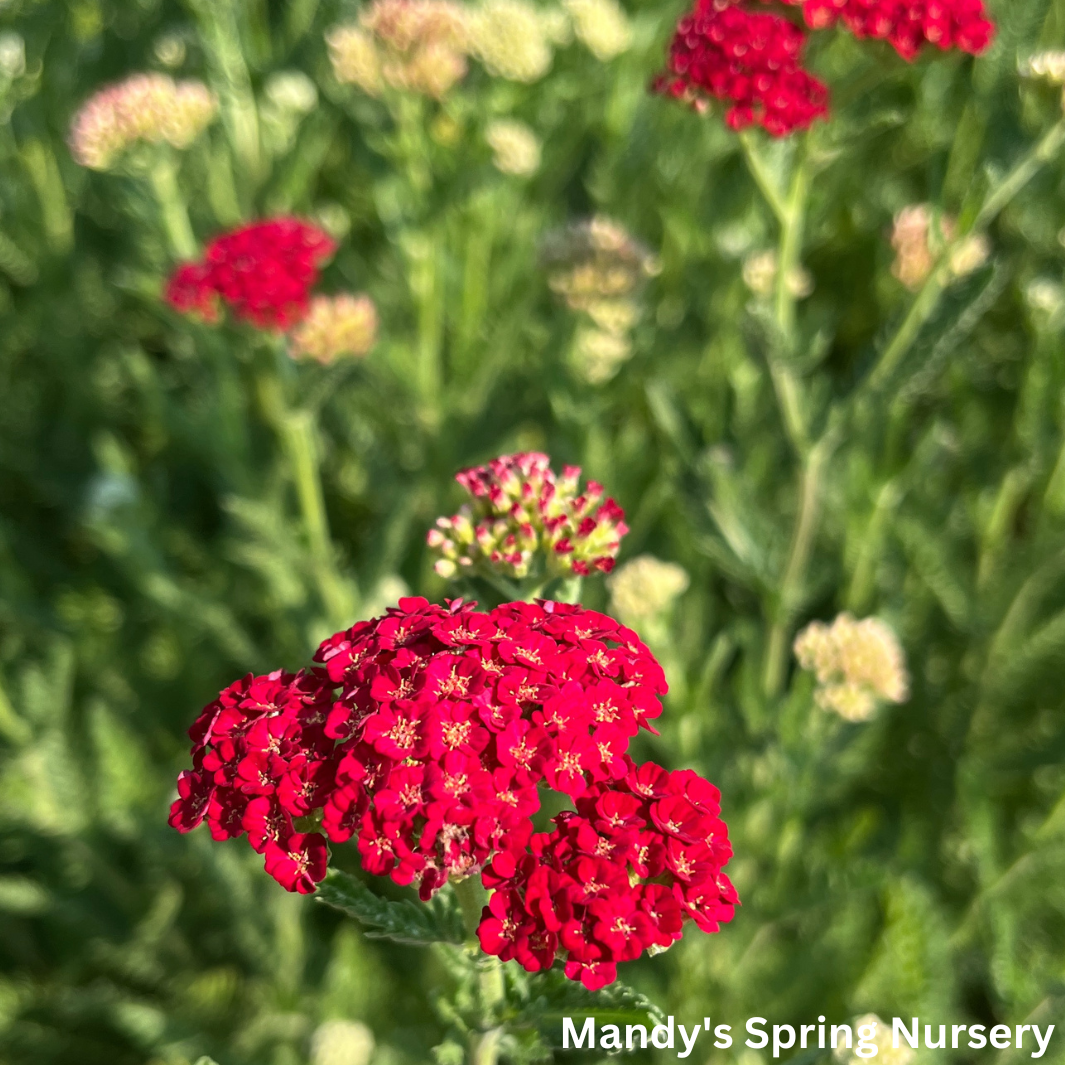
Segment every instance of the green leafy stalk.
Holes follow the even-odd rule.
[[[943,248],[931,272],[893,336],[883,350],[863,388],[863,392],[877,392],[890,381],[922,329],[937,308],[940,299],[951,279],[951,260],[954,252],[971,235],[984,231],[1045,164],[1057,154],[1065,142],[1065,120],[1060,120],[1022,158],[1006,176],[989,191],[970,225],[959,227],[959,232]]]
[[[177,259],[188,260],[196,257],[198,246],[190,224],[186,202],[178,183],[176,162],[170,151],[160,151],[149,167],[149,179],[159,208],[160,218],[172,253]]]

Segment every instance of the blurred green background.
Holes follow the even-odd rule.
[[[680,7],[628,0],[629,48],[602,61],[579,42],[555,45],[550,70],[529,83],[491,76],[478,63],[444,101],[375,100],[334,80],[323,33],[359,10],[332,0],[2,0],[0,29],[0,1064],[187,1065],[208,1054],[221,1065],[360,1065],[383,1064],[426,1063],[445,1026],[433,1009],[449,975],[429,951],[372,942],[332,910],[278,888],[243,841],[222,845],[165,826],[190,721],[219,688],[244,672],[302,665],[321,637],[414,591],[440,600],[450,589],[433,571],[424,533],[462,500],[454,471],[512,450],[536,448],[602,482],[630,517],[621,561],[648,554],[684,567],[690,583],[671,606],[636,623],[665,664],[671,688],[658,739],[644,741],[639,756],[698,769],[721,787],[743,908],[716,937],[692,931],[667,954],[623,967],[622,977],[683,1021],[841,1022],[868,1010],[936,1023],[1057,1023],[1065,996],[1065,353],[1065,165],[1055,156],[992,223],[986,263],[951,285],[884,388],[861,390],[913,297],[892,274],[892,216],[915,202],[967,219],[990,186],[1061,116],[1058,91],[1020,82],[1018,60],[1065,42],[1065,3],[999,0],[997,42],[982,59],[933,53],[908,66],[886,47],[830,33],[810,53],[836,100],[832,122],[820,130],[802,263],[809,275],[786,352],[811,427],[837,402],[852,411],[824,474],[805,578],[783,596],[801,472],[773,394],[779,343],[748,264],[777,241],[776,224],[746,168],[740,142],[719,120],[649,93]],[[216,122],[180,159],[180,181],[199,240],[248,218],[290,211],[324,223],[342,242],[320,288],[369,292],[381,313],[380,342],[366,358],[323,367],[295,363],[251,329],[181,320],[159,297],[175,260],[148,185],[133,172],[93,173],[74,164],[65,140],[74,112],[101,85],[143,69],[201,78],[255,102],[262,141],[256,170]],[[658,257],[627,338],[632,353],[602,379],[581,354],[587,320],[553,295],[538,250],[547,231],[601,212]],[[814,705],[812,682],[787,655],[779,681],[765,680],[769,635],[847,610],[889,621],[906,651],[913,694],[865,723],[848,724]],[[537,172],[511,176],[494,167],[485,127],[499,116],[521,119],[543,144]],[[298,70],[316,85],[310,106],[285,104],[275,75]],[[786,177],[793,147],[752,139],[773,173]],[[701,1059],[757,1065],[763,1057],[738,1043]],[[608,586],[591,580],[584,603],[608,609]],[[327,527],[313,519],[318,468]],[[1060,1033],[1044,1060],[1065,1059]]]

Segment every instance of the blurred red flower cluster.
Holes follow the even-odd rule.
[[[784,16],[752,12],[746,0],[697,0],[694,9],[680,20],[671,44],[667,71],[656,80],[655,89],[704,107],[708,97],[730,104],[724,117],[731,128],[738,130],[757,123],[777,137],[805,128],[828,111],[828,89],[801,67],[806,35]],[[995,30],[980,0],[761,0],[802,7],[806,25],[815,30],[825,29],[840,21],[855,37],[885,39],[907,60],[912,60],[926,43],[978,54],[988,46]]]

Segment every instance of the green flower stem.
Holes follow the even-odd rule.
[[[839,432],[834,427],[829,429],[803,459],[800,478],[799,508],[767,645],[763,673],[763,691],[768,698],[779,696],[782,687],[792,626],[805,594],[806,575],[814,544],[822,496],[824,472],[839,439]]]
[[[787,224],[787,207],[757,147],[756,135],[750,128],[739,133],[739,139],[747,167],[764,198],[782,227]]]
[[[478,948],[475,964],[478,970],[478,1006],[482,1029],[471,1033],[469,1047],[469,1065],[496,1065],[503,1028],[494,1024],[495,1016],[505,997],[505,989],[501,964],[497,958],[481,954]],[[455,883],[454,888],[462,910],[465,927],[472,946],[476,945],[476,931],[481,919],[482,911],[488,900],[488,894],[476,875]]]
[[[159,208],[161,222],[166,233],[171,252],[177,259],[190,260],[196,258],[198,245],[190,224],[186,202],[178,184],[176,161],[170,152],[162,150],[152,162],[148,172],[149,180]]]
[[[49,245],[53,251],[64,255],[73,245],[73,216],[65,190],[56,157],[48,145],[41,140],[33,138],[26,141],[19,153],[32,182],[40,204],[45,232]]]
[[[301,39],[312,28],[319,6],[319,0],[290,0],[286,16],[286,29],[289,42],[293,43]]]
[[[298,498],[303,526],[311,558],[312,568],[322,603],[330,622],[339,627],[350,624],[353,605],[336,568],[336,551],[331,539],[321,483],[316,430],[313,413],[307,409],[290,410],[285,402],[283,389],[275,372],[260,377],[258,382],[260,399],[267,417],[281,441]]]
[[[1041,139],[988,194],[970,225],[962,228],[942,251],[935,265],[896,332],[885,348],[862,390],[875,393],[891,379],[923,327],[934,312],[950,279],[952,253],[971,235],[985,230],[1041,168],[1055,156],[1065,142],[1065,120],[1060,120]]]
[[[257,110],[239,31],[234,0],[187,0],[202,29],[204,44],[215,72],[215,84],[221,102],[222,118],[234,152],[244,171],[244,178],[256,184],[262,176],[262,160]]]
[[[29,727],[17,714],[8,697],[2,678],[0,678],[0,734],[14,744],[20,746],[28,743],[32,735]]]

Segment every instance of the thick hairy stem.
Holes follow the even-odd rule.
[[[1065,143],[1065,119],[1055,124],[1043,137],[987,195],[971,224],[964,228],[947,244],[903,320],[880,356],[863,389],[874,393],[890,380],[925,324],[934,312],[944,291],[951,280],[951,259],[954,252],[968,237],[985,229],[1047,162],[1053,158]]]
[[[161,152],[151,166],[149,177],[160,213],[160,218],[172,252],[177,259],[192,260],[197,256],[197,243],[190,224],[186,202],[181,193],[177,177],[177,170],[173,156],[168,152]]]
[[[774,698],[780,693],[793,621],[801,603],[805,587],[806,575],[814,544],[822,494],[824,468],[835,446],[835,435],[829,432],[813,447],[803,462],[800,480],[800,500],[788,557],[781,583],[775,617],[772,624],[767,645],[763,674],[763,689],[767,697]]]

